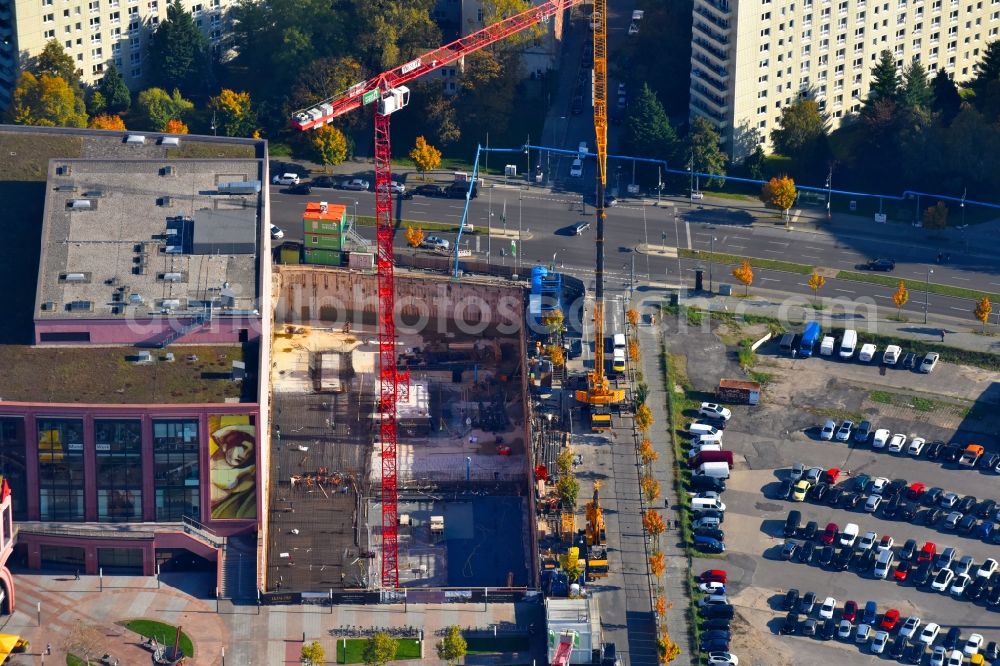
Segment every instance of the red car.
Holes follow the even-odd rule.
[[[917,557],[917,562],[932,561],[936,556],[936,545],[932,542],[927,541],[921,548]]]
[[[911,561],[905,560],[899,563],[893,574],[895,581],[902,582],[907,580],[909,572],[912,567]]]
[[[910,485],[907,490],[907,494],[908,498],[912,500],[916,500],[920,498],[926,491],[926,486],[924,483],[916,482]]]
[[[889,609],[884,615],[879,625],[882,630],[891,631],[895,628],[899,621],[900,613],[897,609]]]
[[[826,527],[824,531],[820,536],[820,542],[825,545],[832,545],[839,533],[839,526],[835,523],[830,522]]]
[[[699,582],[702,583],[716,582],[725,585],[727,582],[727,575],[726,570],[712,569],[704,572],[699,576]]]
[[[822,473],[821,477],[821,481],[828,483],[832,486],[836,484],[838,479],[841,472],[840,468],[831,468]]]
[[[858,605],[854,600],[849,600],[845,602],[841,617],[843,620],[847,620],[853,623],[857,620]]]

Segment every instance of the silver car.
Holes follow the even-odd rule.
[[[935,352],[930,352],[926,354],[919,367],[919,372],[924,373],[931,373],[934,369],[939,359],[939,354]]]

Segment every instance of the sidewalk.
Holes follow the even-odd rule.
[[[660,482],[664,505],[669,508],[662,513],[669,526],[680,519],[679,502],[675,488],[672,470],[676,464],[667,409],[665,386],[666,378],[661,365],[661,327],[638,326],[638,337],[641,353],[641,366],[644,378],[649,387],[649,395],[646,403],[652,412],[653,424],[648,436],[659,457],[652,465],[654,475]],[[680,539],[680,532],[672,527],[661,536],[661,548],[666,557],[666,571],[664,579],[664,595],[667,602],[666,623],[671,638],[682,650],[675,664],[694,663],[694,651],[691,643],[687,612],[690,602],[688,581],[691,574],[689,561]]]

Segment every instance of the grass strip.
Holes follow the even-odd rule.
[[[436,231],[452,233],[458,233],[460,225],[447,223],[432,222],[402,219],[394,221],[395,226],[399,228],[404,228],[410,226],[421,229],[424,231]],[[372,216],[363,216],[359,215],[356,222],[358,226],[376,226],[376,218]],[[478,234],[478,231],[470,231],[467,229],[463,232],[463,236]]]
[[[915,289],[918,285],[921,291],[925,290],[930,293],[979,301],[985,294],[993,303],[1000,302],[1000,294],[947,285],[931,283],[910,279],[912,280],[902,280]],[[900,278],[861,272],[847,271],[838,271],[836,279],[886,286],[895,288],[899,284]]]
[[[365,663],[362,654],[368,639],[360,638],[338,638],[336,642],[336,664],[346,664]],[[416,639],[402,638],[393,640],[398,644],[394,660],[421,659],[420,641]]]
[[[763,259],[718,252],[709,252],[679,248],[678,256],[682,258],[706,260],[734,266],[742,264],[747,259],[752,267],[757,268],[803,274],[811,274],[816,268],[811,265],[775,260]]]
[[[146,638],[154,638],[159,644],[170,646],[174,644],[177,628],[173,625],[153,620],[137,619],[124,622],[126,628]],[[195,655],[193,643],[189,636],[182,631],[180,635],[180,647],[185,655],[193,658]]]

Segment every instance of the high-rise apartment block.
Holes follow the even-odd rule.
[[[789,2],[766,0],[694,0],[691,61],[690,114],[707,117],[720,129],[730,156],[739,159],[752,147],[747,140],[748,129],[755,128],[766,143],[784,107],[805,92],[815,97],[835,128],[846,115],[859,111],[869,88],[871,72],[883,49],[893,51],[898,68],[918,59],[933,77],[942,68],[960,82],[970,78],[986,44],[996,38],[1000,29],[1000,0],[793,0]]]
[[[130,87],[134,89],[141,86],[147,68],[149,38],[159,22],[166,19],[169,0],[0,0],[0,110],[9,105],[21,57],[38,55],[48,41],[57,40],[74,60],[84,84],[98,83],[109,63],[114,63]],[[185,9],[191,12],[195,22],[209,39],[213,51],[217,54],[227,29],[226,13],[235,0],[181,0]]]

